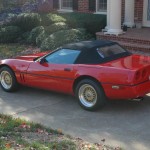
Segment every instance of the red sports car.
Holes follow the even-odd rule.
[[[140,99],[146,94],[150,92],[150,57],[137,55],[132,54],[123,48],[115,42],[107,41],[100,41],[86,41],[75,43],[65,45],[55,51],[35,54],[26,56],[21,56],[14,59],[6,59],[0,61],[0,84],[3,90],[10,92],[15,91],[18,87],[19,84],[38,88],[71,94],[77,96],[79,102],[82,107],[88,110],[94,110],[100,107],[105,103],[107,98],[112,99]]]

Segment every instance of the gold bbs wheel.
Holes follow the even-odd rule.
[[[92,111],[97,109],[101,107],[99,106],[103,106],[106,101],[105,94],[103,89],[98,81],[96,81],[89,79],[83,79],[85,80],[81,80],[77,85],[75,90],[75,94],[79,101],[79,103],[84,109]]]
[[[86,84],[82,85],[79,89],[79,98],[82,104],[86,106],[86,107],[90,107],[94,106],[97,100],[97,94],[96,90],[92,86],[88,84]]]
[[[0,84],[3,90],[7,92],[11,92],[16,90],[18,86],[18,85],[15,74],[14,73],[9,67],[4,67],[0,68]]]

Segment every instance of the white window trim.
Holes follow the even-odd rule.
[[[59,10],[57,11],[62,12],[73,12],[73,8],[71,9],[62,9],[62,2],[61,4],[62,0],[59,0]]]
[[[102,11],[98,11],[98,0],[96,0],[96,12],[93,14],[102,14],[107,15],[107,11],[105,12]],[[108,1],[107,0],[107,2],[108,2]]]

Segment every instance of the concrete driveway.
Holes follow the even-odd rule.
[[[82,109],[78,104],[75,98],[71,96],[54,93],[46,91],[23,87],[22,89],[15,93],[7,93],[3,92],[0,87],[0,113],[2,113],[14,115],[14,117],[21,117],[29,120],[38,122],[55,129],[61,128],[64,132],[71,135],[76,137],[80,137],[88,141],[93,142],[97,142],[102,143],[101,140],[106,139],[105,143],[116,146],[120,146],[128,150],[150,150],[150,94],[146,96],[144,101],[140,102],[122,101],[114,101],[109,104],[101,110],[97,112],[88,112]]]

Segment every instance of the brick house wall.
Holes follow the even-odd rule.
[[[74,11],[89,13],[94,13],[94,9],[95,9],[92,5],[92,9],[91,7],[91,2],[93,6],[94,0],[75,0],[76,6],[77,4],[77,9],[74,9]],[[138,23],[143,21],[143,6],[144,0],[135,0],[135,23],[139,22]],[[122,24],[124,20],[125,8],[125,0],[122,0]],[[54,0],[55,2],[58,0]]]
[[[81,12],[89,12],[89,0],[78,0],[78,11]]]
[[[135,3],[135,22],[142,22],[143,18],[143,10],[144,4],[144,0],[136,0]]]
[[[143,14],[144,0],[135,0],[135,8],[134,15],[135,15],[134,19],[135,23],[140,22],[142,22],[143,18]],[[125,9],[125,0],[122,0],[122,23],[124,19]]]

